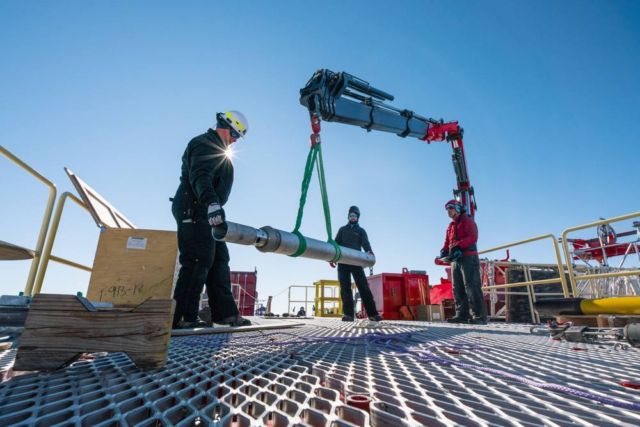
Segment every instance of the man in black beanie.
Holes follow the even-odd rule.
[[[342,321],[354,321],[354,304],[351,286],[351,275],[356,284],[369,319],[373,321],[379,321],[383,318],[378,314],[372,294],[369,288],[363,267],[338,263],[338,277],[340,284],[342,301],[343,313]],[[358,225],[360,214],[360,209],[356,206],[350,206],[348,213],[348,223],[340,228],[335,238],[335,242],[339,245],[359,251],[362,249],[373,255],[366,231]],[[330,263],[333,268],[334,263]]]

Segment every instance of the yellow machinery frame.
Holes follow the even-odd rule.
[[[315,310],[314,315],[317,317],[340,317],[342,314],[342,301],[340,297],[340,285],[338,280],[320,280],[314,283],[315,289]],[[337,313],[329,315],[325,311],[325,302],[337,303]],[[326,296],[325,291],[330,289],[332,296]],[[339,297],[336,297],[336,292]]]

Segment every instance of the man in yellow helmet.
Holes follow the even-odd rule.
[[[177,223],[178,245],[180,253],[179,259],[181,266],[173,297],[176,302],[173,323],[173,328],[189,328],[206,326],[208,324],[198,319],[198,306],[203,286],[206,284],[212,322],[234,326],[250,325],[250,321],[241,317],[231,292],[229,261],[229,254],[226,243],[213,240],[211,228],[225,222],[225,213],[223,207],[227,201],[232,187],[234,175],[233,165],[227,151],[230,146],[245,135],[248,129],[248,122],[242,113],[233,111],[217,114],[217,125],[215,130],[210,129],[205,133],[192,139],[187,146],[182,157],[180,184],[173,199],[172,212]]]

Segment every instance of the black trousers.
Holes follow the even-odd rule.
[[[456,261],[451,263],[452,277],[452,284],[455,303],[456,316],[462,318],[470,318],[469,310],[471,309],[473,316],[480,318],[486,318],[486,311],[481,288],[480,269],[479,257],[475,255],[463,256]]]
[[[198,316],[198,306],[203,287],[206,283],[209,304],[214,322],[239,313],[231,292],[230,271],[229,264],[230,258],[226,243],[213,240],[210,226],[206,221],[194,222],[179,222],[178,224],[178,245],[180,253],[179,259],[181,266],[173,297],[176,302],[176,307],[174,315],[174,325],[181,320],[189,322],[197,320]]]
[[[349,316],[354,316],[354,303],[351,285],[351,277],[352,275],[362,299],[362,301],[368,316],[374,316],[378,314],[372,294],[369,288],[367,280],[363,268],[361,267],[344,264],[338,264],[338,277],[340,284],[343,314]]]

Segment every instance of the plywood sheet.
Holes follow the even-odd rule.
[[[99,240],[87,294],[87,298],[92,301],[111,302],[115,305],[138,305],[149,298],[172,299],[177,256],[177,236],[175,231],[116,229],[106,229],[101,232]]]
[[[69,169],[65,167],[66,172],[97,225],[102,228],[136,228],[128,219],[108,202],[98,193]]]

